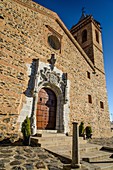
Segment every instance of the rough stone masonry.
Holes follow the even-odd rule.
[[[27,115],[32,118],[32,127],[35,134],[37,131],[37,121],[39,124],[39,118],[37,115],[37,103],[39,99],[38,95],[41,89],[45,88],[53,91],[56,96],[56,100],[55,127],[52,129],[64,133],[72,134],[72,122],[77,121],[79,124],[82,120],[86,126],[91,125],[94,137],[110,137],[110,124],[106,85],[103,61],[102,42],[99,46],[95,39],[94,31],[96,29],[99,33],[101,39],[101,33],[98,25],[93,18],[85,19],[79,23],[80,27],[77,27],[77,30],[81,29],[78,34],[78,42],[60,19],[56,13],[30,0],[1,0],[0,5],[0,46],[1,50],[0,55],[0,140],[10,137],[13,142],[20,133],[21,124]],[[94,38],[86,41],[87,49],[81,45],[81,39],[83,28],[87,29],[88,34],[88,38],[92,37]],[[92,54],[95,62],[92,62],[88,53]],[[43,120],[41,119],[41,126],[44,130]],[[37,67],[34,67],[36,61],[38,61]],[[52,60],[52,56],[54,56],[55,61]],[[46,114],[46,124],[48,119]],[[33,68],[36,74],[33,74]],[[93,48],[91,48],[91,44],[93,44]],[[89,102],[89,96],[91,99]],[[88,51],[88,47],[89,45],[89,52]],[[87,75],[90,74],[90,77]]]

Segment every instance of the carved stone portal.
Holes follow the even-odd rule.
[[[56,121],[56,125],[55,129],[59,132],[64,132],[64,115],[68,113],[67,110],[65,113],[64,110],[64,105],[68,102],[67,97],[67,73],[62,73],[61,71],[54,67],[54,65],[56,60],[57,59],[53,60],[54,58],[53,56],[52,62],[50,58],[50,65],[40,62],[39,63],[38,67],[36,67],[35,80],[34,85],[34,89],[32,113],[31,117],[32,123],[32,133],[35,134],[37,129],[36,122],[36,113],[38,97],[38,92],[44,87],[49,88],[54,91],[57,97]],[[51,69],[51,65],[53,65],[53,69]]]
[[[66,73],[62,73],[62,75],[59,73],[54,72],[56,71],[50,71],[52,70],[46,67],[45,67],[41,69],[40,72],[40,79],[38,85],[39,86],[45,82],[47,82],[54,85],[58,87],[62,93],[64,98],[64,101],[68,100],[66,98],[66,93],[67,79],[67,75]]]

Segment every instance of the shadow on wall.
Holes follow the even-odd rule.
[[[27,97],[33,97],[33,94],[35,86],[35,81],[38,68],[39,60],[40,59],[33,59],[31,66],[31,75],[29,76],[28,87],[24,93]]]

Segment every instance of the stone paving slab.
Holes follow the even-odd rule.
[[[59,170],[63,169],[63,163],[56,157],[49,153],[43,149],[39,147],[21,146],[0,146],[0,170],[38,170]]]

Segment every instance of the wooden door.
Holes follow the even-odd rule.
[[[57,102],[55,93],[51,90],[47,88],[44,88],[40,90],[38,96],[37,111],[37,129],[53,129],[53,130],[55,129],[56,121],[56,102]]]

